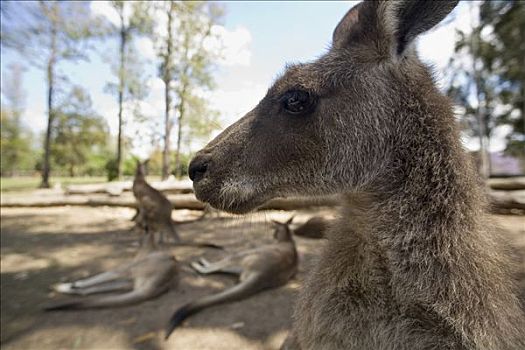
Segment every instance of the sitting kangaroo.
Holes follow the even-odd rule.
[[[265,289],[276,288],[286,284],[295,274],[297,270],[298,258],[295,245],[289,226],[293,218],[284,223],[274,222],[276,226],[273,237],[277,242],[253,249],[245,250],[227,257],[217,262],[211,263],[201,257],[200,262],[194,262],[190,265],[198,272],[202,274],[221,273],[228,273],[238,275],[240,283],[217,294],[211,295],[184,305],[175,312],[170,320],[166,330],[166,338],[188,317],[208,307],[249,297]]]
[[[144,232],[144,226],[147,226],[151,232],[159,234],[159,242],[163,242],[165,234],[170,235],[175,242],[179,242],[180,238],[176,231],[174,223],[171,217],[172,209],[171,203],[166,196],[146,182],[145,177],[145,170],[146,162],[141,163],[137,162],[136,170],[132,188],[133,193],[138,203],[138,207],[137,212],[133,219],[137,226],[140,232]]]
[[[191,162],[189,172],[198,198],[220,209],[235,213],[245,213],[278,196],[342,194],[345,206],[340,217],[326,234],[328,241],[316,265],[301,290],[294,317],[295,348],[310,349],[408,350],[413,349],[525,350],[525,322],[512,279],[509,260],[486,214],[486,202],[478,176],[462,146],[451,103],[437,88],[429,68],[418,59],[414,43],[417,36],[435,26],[451,12],[458,1],[399,0],[362,2],[349,11],[335,29],[331,50],[313,62],[288,66],[255,108],[209,143]]]
[[[84,279],[69,283],[60,283],[52,287],[56,291],[62,293],[86,296],[91,294],[121,291],[126,293],[70,300],[61,302],[45,307],[45,311],[73,309],[100,308],[123,306],[133,304],[154,298],[166,292],[176,283],[178,273],[176,259],[168,252],[158,250],[154,241],[153,233],[145,233],[146,241],[140,248],[133,260],[112,270]]]
[[[132,188],[135,197],[138,203],[138,207],[137,212],[132,220],[136,223],[135,229],[143,233],[146,226],[152,235],[159,234],[159,242],[164,242],[164,235],[166,234],[172,237],[174,243],[178,246],[192,246],[205,248],[224,249],[221,246],[209,243],[201,243],[190,241],[182,241],[177,233],[175,226],[175,222],[171,219],[172,207],[171,202],[159,191],[151,186],[145,179],[145,167],[147,161],[142,163],[137,162],[137,166]]]

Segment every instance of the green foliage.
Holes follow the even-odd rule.
[[[74,61],[80,59],[86,59],[86,52],[88,48],[88,39],[100,35],[100,19],[91,17],[89,11],[89,3],[84,2],[48,1],[38,2],[16,2],[2,3],[2,9],[7,13],[16,11],[17,17],[2,16],[1,31],[2,46],[6,48],[13,48],[22,55],[25,61],[46,72],[48,121],[44,145],[44,158],[42,164],[42,187],[49,187],[51,142],[50,138],[55,115],[55,95],[59,88],[59,82],[67,81],[67,77],[59,76],[57,72],[57,65],[63,61]]]
[[[148,174],[151,175],[160,175],[162,171],[162,152],[161,150],[157,148],[152,152],[151,153],[148,159],[149,160],[147,164],[148,170]]]
[[[136,34],[153,34],[153,19],[151,13],[152,7],[150,2],[146,1],[135,1],[131,2],[127,1],[121,1],[114,0],[110,3],[116,11],[121,19],[120,27],[114,27],[113,30],[117,32],[124,31],[126,35],[130,36]],[[125,15],[128,9],[125,7],[129,7],[129,16]]]
[[[213,110],[208,107],[206,99],[199,96],[188,96],[188,108],[186,111],[186,122],[183,128],[183,143],[186,147],[186,151],[191,151],[191,146],[192,142],[205,140],[209,139],[212,132],[221,128],[221,125],[219,119],[220,115],[218,111]]]
[[[1,2],[9,13],[18,14],[16,18],[24,20],[14,20],[15,16],[3,16],[2,27],[2,46],[15,49],[30,63],[41,69],[47,69],[50,59],[54,64],[64,60],[70,60],[85,59],[89,43],[86,39],[101,35],[101,18],[94,18],[89,13],[89,4],[84,2],[60,2],[56,1],[24,2],[16,2]]]
[[[194,154],[190,153],[182,153],[184,154],[180,154],[179,162],[179,166],[173,170],[172,174],[176,176],[179,176],[179,178],[187,178],[188,176],[188,172],[189,164]]]
[[[123,148],[123,130],[124,122],[123,117],[124,107],[124,103],[129,100],[132,104],[132,115],[136,118],[135,122],[139,122],[143,119],[143,115],[140,110],[140,101],[147,95],[146,80],[143,75],[143,62],[139,59],[140,55],[134,50],[133,44],[133,40],[136,36],[143,35],[152,35],[153,23],[150,10],[153,8],[150,3],[146,1],[112,1],[111,4],[118,14],[120,23],[116,26],[111,25],[108,33],[117,35],[119,38],[119,49],[118,62],[113,62],[112,67],[113,72],[118,80],[117,84],[108,84],[107,90],[114,92],[117,96],[119,105],[118,120],[119,130],[117,138],[117,148],[116,157],[117,177],[121,176],[122,170]]]
[[[163,79],[167,93],[166,103],[171,111],[170,101],[174,102],[176,125],[170,117],[166,118],[166,132],[170,134],[172,126],[177,125],[178,132],[176,141],[175,170],[180,175],[181,167],[181,146],[183,142],[189,147],[191,143],[182,140],[191,140],[195,137],[209,137],[210,133],[219,126],[217,121],[218,113],[210,109],[207,101],[204,97],[205,93],[214,87],[212,75],[213,63],[219,53],[210,43],[216,37],[212,29],[214,25],[218,23],[222,14],[222,8],[215,3],[205,2],[180,2],[171,1],[163,4],[162,10],[166,12],[168,20],[168,32],[157,41],[158,55],[161,61],[159,65],[159,76]],[[165,137],[165,152],[169,152],[169,138]],[[170,23],[170,19],[177,17],[177,23]]]
[[[108,128],[104,119],[93,112],[89,95],[79,87],[75,87],[71,92],[66,104],[62,105],[57,109],[53,131],[52,158],[53,164],[59,168],[67,171],[70,177],[80,174],[101,174],[104,169],[105,163],[104,159],[108,158],[107,143]]]
[[[481,6],[481,17],[483,21],[491,23],[494,27],[494,36],[495,40],[491,40],[487,54],[491,70],[495,72],[500,80],[501,89],[500,96],[502,102],[509,110],[501,114],[501,123],[512,126],[512,131],[507,138],[507,152],[525,158],[525,60],[525,47],[524,43],[525,29],[525,3],[521,1],[485,1]]]
[[[39,178],[35,176],[23,176],[19,177],[2,177],[0,180],[0,191],[3,192],[20,191],[24,191],[33,190],[37,188],[39,184]],[[51,178],[51,184],[54,185],[61,184],[59,185],[66,186],[72,184],[82,184],[103,183],[106,179],[103,177],[75,177],[73,178],[69,177],[65,177],[55,176]]]
[[[23,68],[19,65],[14,65],[10,66],[2,81],[2,94],[7,104],[2,104],[0,127],[1,132],[0,145],[0,172],[3,176],[24,173],[26,174],[34,171],[35,161],[35,153],[32,146],[33,136],[29,129],[24,126],[21,121],[21,116],[24,110],[25,92],[22,88],[21,83],[23,76]]]
[[[455,51],[469,58],[452,61],[453,77],[449,92],[465,109],[464,124],[472,136],[479,136],[479,130],[484,130],[484,136],[489,142],[496,127],[506,125],[512,130],[507,137],[507,147],[506,151],[524,157],[525,143],[524,107],[525,93],[525,63],[523,59],[525,55],[525,48],[523,41],[525,26],[525,3],[521,1],[491,1],[485,0],[480,4],[479,11],[478,24],[472,28],[472,33],[458,32],[458,38]],[[483,128],[479,127],[481,121]]]
[[[137,158],[133,157],[126,157],[128,158],[124,159],[123,166],[123,175],[128,176],[134,176],[137,164]]]
[[[112,181],[117,179],[118,177],[118,173],[117,162],[115,158],[110,158],[112,159],[107,160],[105,166],[106,174],[107,172],[107,177],[108,181]]]
[[[124,159],[122,166],[122,175],[129,177],[133,177],[135,173],[137,161],[136,157],[131,156]],[[106,169],[107,173],[108,181],[112,181],[118,179],[117,167],[117,163],[115,158],[110,158],[106,163]]]
[[[32,146],[32,136],[29,130],[22,127],[19,116],[13,111],[6,106],[2,106],[1,111],[0,132],[1,130],[0,147],[0,172],[2,176],[10,176],[22,173],[29,173],[33,171],[36,163],[36,156]]]

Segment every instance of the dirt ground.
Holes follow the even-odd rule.
[[[130,231],[133,210],[122,208],[110,208],[58,207],[54,208],[1,208],[1,349],[175,349],[179,350],[210,349],[277,349],[285,337],[291,323],[290,316],[299,282],[311,265],[323,241],[296,238],[301,256],[299,275],[285,287],[265,292],[243,301],[211,308],[191,317],[166,343],[163,339],[163,329],[172,312],[181,305],[197,297],[215,292],[236,283],[231,276],[199,276],[186,265],[202,255],[212,260],[220,258],[225,252],[187,247],[170,248],[182,265],[179,285],[158,298],[135,306],[103,310],[45,313],[40,310],[47,303],[62,297],[50,291],[49,286],[56,282],[81,278],[109,269],[130,259],[136,250],[136,238]],[[291,216],[289,212],[268,211],[247,217],[213,217],[198,222],[182,225],[179,230],[183,239],[198,239],[224,245],[229,252],[256,246],[271,240],[271,219],[285,220]],[[516,260],[521,266],[521,290],[525,295],[525,216],[495,216],[497,223],[501,226],[517,252]],[[193,219],[199,213],[186,211],[174,211],[174,220]],[[296,212],[296,222],[301,223],[315,213],[311,211]],[[323,214],[332,214],[332,210],[324,209]]]

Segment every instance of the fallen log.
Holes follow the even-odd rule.
[[[516,209],[525,210],[525,190],[516,190],[514,191],[490,191],[489,196],[490,202],[493,207],[497,209]]]
[[[1,207],[45,207],[68,206],[98,206],[125,207],[136,208],[136,202],[134,197],[130,193],[126,193],[121,196],[114,197],[103,194],[81,195],[62,195],[58,194],[51,196],[32,196],[10,195],[2,196]],[[311,207],[322,206],[334,206],[338,204],[337,196],[327,196],[329,197],[311,198],[279,198],[269,201],[260,208],[262,210],[292,210]],[[168,194],[167,197],[170,201],[174,209],[180,209],[203,210],[205,206],[201,201],[197,200],[194,194]]]
[[[2,196],[1,207],[46,207],[69,206],[91,206],[95,207],[100,206],[137,208],[137,204],[135,198],[129,193],[118,197],[114,197],[102,194],[84,195],[71,195],[43,196],[26,197],[20,196]],[[177,195],[167,195],[174,209],[181,209],[204,210],[204,204],[196,199],[193,194],[181,194]]]
[[[520,177],[500,178],[491,178],[487,180],[489,187],[494,190],[525,190],[525,175]]]
[[[123,181],[119,182],[92,184],[68,185],[65,190],[66,194],[71,195],[107,194],[114,196],[117,196],[125,192],[131,191],[132,187],[132,181]],[[158,190],[167,194],[182,194],[193,193],[192,181],[188,180],[168,180],[166,181],[152,181],[151,185]],[[487,180],[487,183],[490,188],[496,190],[525,190],[525,176],[521,177],[501,178],[492,178]]]
[[[1,203],[1,207],[48,207],[71,206],[99,206],[122,207],[128,207],[135,208],[136,206],[134,199],[124,199],[120,197],[108,197],[107,195],[101,196],[92,196],[76,195],[74,196],[63,196],[51,198],[47,197],[27,198],[29,199],[19,198],[7,198],[3,197]]]
[[[132,181],[123,181],[121,182],[115,182],[96,184],[90,184],[72,185],[66,186],[65,191],[66,195],[80,195],[103,194],[108,194],[112,196],[118,196],[125,192],[128,192],[132,190]],[[166,194],[182,194],[193,193],[192,182],[189,180],[181,180],[179,181],[169,180],[167,181],[152,181],[151,185],[158,190]]]
[[[129,191],[118,197],[116,197],[105,194],[80,195],[66,195],[58,193],[51,195],[47,194],[31,195],[24,194],[20,195],[2,194],[0,202],[2,207],[45,207],[70,206],[98,206],[125,207],[136,208],[136,203],[135,199]],[[331,207],[340,205],[340,196],[326,196],[315,198],[301,197],[279,198],[271,200],[260,207],[259,210],[284,210],[288,211],[316,207],[326,206]],[[489,200],[494,208],[513,209],[525,210],[525,190],[519,191],[491,191],[489,194]],[[167,196],[171,203],[174,209],[204,210],[205,205],[197,199],[193,193],[187,194],[168,194]]]
[[[70,185],[66,186],[65,191],[66,195],[78,195],[101,194],[119,195],[125,191],[130,191],[132,186],[132,181],[125,181],[123,182],[116,182],[93,184],[84,184]]]

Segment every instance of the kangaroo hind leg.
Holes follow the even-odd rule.
[[[61,293],[74,294],[81,294],[77,292],[79,289],[91,287],[103,283],[113,281],[122,277],[121,274],[114,271],[108,271],[88,278],[68,283],[60,283],[53,286],[54,290]]]
[[[115,280],[113,281],[107,282],[90,287],[82,288],[77,288],[78,294],[85,295],[100,293],[114,292],[118,291],[122,292],[129,291],[133,290],[133,282],[130,280]]]

